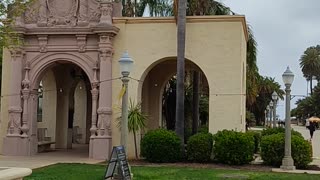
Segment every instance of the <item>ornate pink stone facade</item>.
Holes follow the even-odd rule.
[[[105,81],[112,78],[113,39],[117,34],[119,29],[112,25],[112,18],[113,14],[119,14],[120,9],[114,10],[114,5],[109,1],[81,0],[39,0],[23,14],[23,16],[18,18],[15,27],[20,36],[20,40],[25,42],[22,46],[11,48],[11,76],[10,87],[12,95],[9,100],[9,119],[7,135],[4,139],[3,155],[34,155],[37,151],[37,114],[37,90],[41,79],[44,73],[56,62],[68,62],[79,66],[86,74],[91,84],[92,108],[90,145],[89,154],[90,158],[100,159],[104,159],[108,158],[112,144],[111,130],[112,96],[111,81]]]

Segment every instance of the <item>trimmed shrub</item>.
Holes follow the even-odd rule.
[[[190,137],[187,144],[187,158],[189,161],[198,162],[206,162],[210,161],[213,145],[213,138],[212,134],[208,133],[199,133]]]
[[[254,150],[254,139],[252,135],[245,133],[226,130],[223,130],[214,135],[213,139],[214,139],[213,151],[214,157],[215,160],[221,163],[233,165],[239,165],[246,164],[252,161],[253,160]]]
[[[254,150],[254,153],[258,153],[260,150],[261,134],[260,132],[252,131],[247,131],[246,133],[252,136],[253,136],[254,140],[254,148],[255,146]]]
[[[172,131],[167,130],[163,129],[156,129],[158,130],[154,130],[147,132],[141,141],[141,155],[146,158],[147,161],[152,162],[160,163],[169,162],[176,162],[180,160],[181,160],[181,153],[182,155],[181,146],[181,141],[179,137]]]
[[[265,136],[275,134],[281,133],[285,133],[285,128],[279,127],[275,127],[277,128],[268,128],[263,130],[261,134],[261,136]],[[303,138],[302,134],[299,132],[292,129],[292,135],[294,135],[299,136]]]
[[[274,166],[278,167],[282,164],[282,160],[284,156],[285,137],[284,133],[277,133],[279,134],[274,134],[262,137],[261,144],[261,156],[265,164]],[[299,136],[293,134],[292,139],[292,157],[294,161],[295,166],[300,169],[303,168],[307,167],[307,166],[312,160],[312,147],[310,143]]]
[[[208,125],[203,125],[199,127],[198,132],[199,133],[209,133],[208,129]]]

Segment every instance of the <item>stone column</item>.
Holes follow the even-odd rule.
[[[98,114],[97,131],[97,137],[92,136],[90,140],[90,157],[96,159],[107,159],[111,153],[112,147],[111,127],[112,99],[112,59],[113,51],[112,40],[114,36],[118,33],[119,29],[112,25],[112,13],[113,11],[112,2],[108,0],[100,0],[101,17],[99,23],[93,28],[93,32],[95,32],[98,36],[98,42],[99,64],[99,98],[97,114]],[[91,108],[95,111],[94,107]]]
[[[112,76],[112,59],[113,49],[112,45],[111,40],[112,37],[108,34],[100,34],[99,50],[100,52],[100,86],[99,88],[100,92],[99,97],[98,120],[98,136],[105,136],[110,137],[111,135],[111,122],[112,100],[112,80],[111,82]]]
[[[29,68],[29,64],[27,61],[25,68],[25,76],[23,82],[22,80],[22,84],[24,88],[22,91],[23,99],[23,107],[22,124],[21,130],[22,132],[22,137],[28,137],[28,134],[27,134],[29,130],[28,121],[28,100],[30,95],[30,91],[29,87],[30,85],[29,74],[30,66]]]
[[[96,137],[97,131],[97,104],[99,92],[98,88],[97,71],[97,66],[96,66],[93,68],[94,72],[94,78],[93,80],[91,93],[92,95],[92,115],[91,126],[90,130],[91,134],[90,139],[92,139]]]

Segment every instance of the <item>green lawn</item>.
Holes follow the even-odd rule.
[[[131,167],[134,175],[134,179],[141,180],[200,180],[225,179],[220,176],[227,174],[235,174],[248,175],[250,180],[279,180],[283,179],[296,180],[320,180],[320,175],[296,174],[275,173],[267,172],[255,172],[235,170],[202,169],[196,168],[185,168],[163,167]],[[31,176],[24,179],[31,180],[102,180],[105,170],[105,166],[99,165],[75,164],[56,164],[43,168],[34,170]]]

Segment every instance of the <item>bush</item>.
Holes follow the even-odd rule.
[[[279,127],[275,127],[277,128],[268,128],[263,130],[261,134],[261,136],[265,136],[275,134],[281,133],[285,133],[285,128]],[[301,133],[296,131],[292,129],[292,135],[294,135],[299,136],[303,138],[302,134]]]
[[[209,125],[201,125],[198,130],[198,133],[209,133],[208,126]]]
[[[253,160],[254,150],[254,139],[252,135],[246,133],[224,130],[223,130],[214,135],[214,139],[213,152],[215,160],[216,160],[221,163],[233,165],[237,165],[246,164],[252,161]]]
[[[279,134],[275,134],[262,137],[261,144],[261,156],[265,164],[279,167],[282,163],[282,160],[284,156],[285,137],[284,133],[277,133]],[[312,160],[312,147],[310,143],[299,136],[293,134],[292,139],[292,157],[294,161],[295,166],[298,168],[305,168]]]
[[[156,129],[158,130],[154,130],[147,132],[141,141],[141,155],[146,158],[147,161],[152,162],[162,163],[167,162],[176,162],[180,160],[181,160],[181,153],[182,155],[181,146],[181,141],[179,137],[172,131],[167,130],[163,129]]]
[[[247,131],[246,133],[252,136],[253,136],[254,140],[254,153],[258,153],[260,150],[261,134],[260,132],[252,131]]]
[[[189,161],[198,162],[206,162],[210,161],[213,145],[213,138],[212,134],[208,133],[199,133],[190,137],[187,144],[187,158]]]

